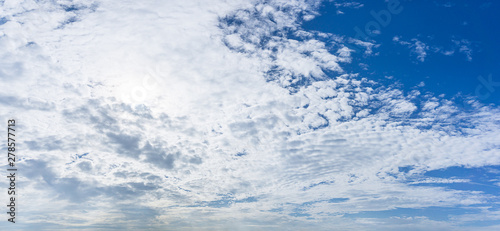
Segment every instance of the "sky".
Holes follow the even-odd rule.
[[[489,0],[474,1],[388,0],[364,1],[328,0],[145,0],[0,0],[0,119],[7,130],[8,119],[16,120],[16,223],[11,223],[5,206],[0,229],[19,230],[494,230],[500,229],[500,48],[497,43],[500,2]],[[9,204],[9,178],[0,181],[0,203]],[[8,175],[8,162],[5,154],[0,170]],[[7,155],[8,147],[5,140],[0,149]]]

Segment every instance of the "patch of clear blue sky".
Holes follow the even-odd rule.
[[[497,185],[498,181],[498,176],[500,172],[500,166],[486,166],[477,168],[451,167],[444,169],[429,171],[420,176],[414,178],[424,179],[428,177],[448,179],[467,179],[471,181],[467,183],[456,183],[438,184],[434,183],[416,184],[412,184],[411,187],[443,187],[451,190],[478,191],[495,196],[500,194],[500,186]],[[424,216],[432,220],[443,221],[449,220],[451,216],[455,216],[480,213],[485,204],[476,204],[478,205],[447,207],[438,207],[412,208],[396,208],[391,210],[379,211],[370,211],[343,215],[347,218],[376,218],[409,217]],[[463,224],[463,226],[480,226],[499,225],[500,221],[496,220],[486,220],[482,221],[475,221]],[[491,197],[491,201],[486,205],[490,211],[496,211],[500,209],[499,200]],[[406,173],[413,168],[410,167],[404,167],[399,170]],[[410,176],[409,182],[413,181]]]
[[[452,167],[424,172],[423,174],[411,175],[407,175],[406,178],[408,183],[431,178],[434,179],[465,179],[470,181],[468,182],[446,183],[427,183],[411,184],[412,187],[424,186],[443,187],[448,189],[470,191],[480,191],[484,193],[495,195],[500,194],[500,180],[498,177],[500,174],[500,166],[467,167],[459,166],[454,166]],[[403,167],[399,167],[400,172],[408,174],[414,168],[410,166]]]
[[[432,177],[448,179],[467,179],[471,181],[464,183],[442,184],[418,184],[415,186],[434,186],[445,187],[449,189],[459,190],[474,191],[481,191],[488,194],[495,195],[500,195],[500,186],[498,185],[500,182],[498,178],[500,171],[500,166],[489,166],[485,167],[476,168],[454,167],[450,167],[445,169],[429,171],[423,175],[427,177]]]
[[[365,56],[359,53],[355,54],[352,64],[342,65],[346,71],[352,73],[360,73],[365,77],[376,80],[384,84],[401,83],[404,90],[413,90],[422,80],[426,85],[418,89],[423,93],[430,92],[436,95],[445,94],[448,99],[460,93],[464,95],[477,96],[476,91],[482,83],[478,78],[482,76],[486,79],[491,74],[493,82],[500,82],[500,48],[498,44],[500,33],[500,2],[490,0],[476,1],[465,0],[443,1],[423,0],[417,1],[399,0],[402,10],[399,14],[391,14],[391,18],[387,25],[381,25],[380,34],[368,37],[381,47],[374,49],[380,54],[375,56]],[[320,10],[321,15],[303,24],[303,29],[325,32],[352,37],[356,37],[355,26],[364,31],[366,24],[373,21],[377,22],[370,12],[373,11],[377,13],[383,10],[388,10],[387,2],[383,0],[357,1],[365,5],[360,8],[336,8],[333,2],[325,2]],[[393,41],[394,36],[400,36],[401,40],[411,42],[412,39],[417,39],[430,47],[424,62],[420,62],[411,52],[409,48]],[[500,86],[494,86],[489,90],[485,87],[480,87],[480,101],[487,104],[492,103],[498,105],[500,101]],[[467,45],[472,49],[471,62],[464,53],[460,53],[457,46],[453,41],[467,40],[471,43]],[[454,55],[448,56],[432,51],[433,47],[445,50],[455,49]],[[359,63],[368,64],[368,69],[364,70]],[[337,10],[342,10],[344,14],[337,14]],[[385,76],[393,76],[393,79],[386,79]]]

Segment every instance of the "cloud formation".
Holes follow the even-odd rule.
[[[355,73],[347,73],[342,66],[352,65],[351,50],[345,46],[354,39],[337,35],[306,31],[301,28],[301,23],[315,16],[321,2],[305,0],[281,1],[142,1],[4,1],[1,13],[6,22],[0,25],[0,82],[11,90],[0,94],[1,119],[14,118],[19,121],[22,153],[18,168],[23,170],[22,228],[105,230],[112,228],[151,230],[253,230],[300,229],[329,230],[333,227],[366,230],[380,229],[397,230],[402,227],[452,229],[484,215],[493,220],[498,218],[498,210],[486,208],[491,201],[498,201],[497,197],[486,192],[445,188],[435,184],[470,183],[469,179],[429,178],[424,173],[455,166],[479,167],[499,164],[500,117],[498,107],[476,103],[472,111],[463,111],[449,99],[388,87]],[[473,216],[456,215],[439,222],[426,216],[367,218],[358,215],[398,209],[420,209],[430,207],[474,207],[485,207]],[[411,48],[422,63],[430,47],[416,39],[406,42],[396,41]],[[467,55],[467,48],[459,50]]]
[[[426,57],[427,57],[429,52],[440,54],[447,56],[453,56],[456,52],[463,53],[466,57],[466,61],[472,61],[472,54],[473,52],[472,43],[466,39],[457,40],[453,39],[451,41],[448,50],[440,46],[430,46],[416,38],[411,39],[411,41],[403,41],[401,36],[394,36],[392,41],[398,44],[403,45],[410,49],[412,54],[416,56],[416,57],[420,62],[424,62]]]

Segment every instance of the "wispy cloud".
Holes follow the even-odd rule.
[[[350,1],[346,2],[339,1],[333,4],[338,8],[352,8],[356,9],[360,8],[364,6],[364,4],[358,2]]]
[[[449,48],[446,49],[441,46],[433,45],[428,45],[416,38],[414,38],[409,41],[405,41],[399,36],[393,37],[393,42],[398,44],[403,45],[410,49],[413,54],[417,56],[417,58],[420,62],[424,62],[426,57],[428,56],[428,52],[436,53],[441,54],[446,56],[450,56],[454,55],[458,52],[459,53],[463,53],[466,57],[468,61],[472,61],[472,52],[473,54],[472,44],[470,41],[465,39],[457,40],[451,39],[451,45],[448,45]]]
[[[393,39],[393,41],[402,45],[404,45],[411,49],[412,53],[416,55],[418,60],[421,62],[424,62],[427,55],[427,51],[429,50],[429,46],[415,38],[410,40],[412,41],[410,42],[406,41],[402,41],[400,37],[396,36]]]

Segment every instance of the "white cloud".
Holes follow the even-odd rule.
[[[429,45],[423,42],[416,38],[411,39],[411,42],[402,40],[402,36],[394,36],[392,40],[394,42],[407,47],[411,50],[412,53],[416,55],[419,61],[424,62],[428,54],[428,52],[437,53],[447,56],[452,56],[457,53],[461,53],[465,54],[468,61],[472,61],[472,52],[473,54],[472,43],[468,40],[464,39],[458,40],[453,39],[451,47],[447,49],[439,46]]]
[[[338,1],[338,3],[333,4],[338,8],[352,8],[356,9],[360,8],[364,6],[364,4],[357,2],[342,2]]]
[[[433,187],[408,186],[398,168],[402,166],[414,166],[413,174],[453,166],[478,166],[500,164],[498,108],[483,107],[472,113],[460,112],[449,100],[419,99],[417,94],[382,86],[359,75],[343,73],[342,66],[352,62],[346,43],[362,43],[337,36],[302,31],[299,22],[302,14],[314,15],[319,2],[297,1],[198,1],[100,2],[6,1],[1,13],[9,15],[9,22],[0,26],[0,57],[11,57],[0,62],[0,81],[10,89],[0,95],[1,119],[16,117],[20,126],[20,144],[25,151],[18,167],[26,172],[21,179],[24,183],[21,207],[25,224],[53,229],[67,227],[94,229],[110,224],[129,229],[145,229],[183,228],[202,229],[264,229],[285,228],[317,226],[317,230],[327,230],[333,222],[340,227],[359,227],[364,230],[371,224],[388,225],[386,221],[341,218],[343,214],[404,208],[421,208],[429,206],[459,206],[484,203],[491,198],[486,194]],[[422,62],[425,58],[427,46],[416,39],[410,45]],[[290,215],[299,210],[308,214],[314,221]],[[414,226],[435,222],[418,218]],[[301,39],[289,37],[287,31],[302,35]],[[372,43],[363,43],[371,51]]]
[[[402,42],[401,37],[395,36],[393,39],[393,41],[406,46],[411,49],[412,53],[416,55],[418,60],[421,62],[424,62],[427,55],[427,51],[429,50],[429,46],[415,38],[410,41],[412,42],[403,41]]]
[[[463,39],[459,41],[455,40],[453,40],[453,44],[454,42],[457,47],[458,45],[458,51],[466,55],[468,61],[472,61],[472,53],[473,51],[471,47],[471,42],[465,39]]]
[[[409,183],[412,184],[444,184],[461,183],[468,183],[471,181],[468,179],[451,179],[433,178],[430,178],[422,180]]]
[[[353,39],[351,37],[348,41],[348,42],[360,47],[363,47],[365,50],[364,54],[367,55],[372,55],[373,53],[373,48],[376,48],[380,46],[379,44],[375,44],[371,42],[362,41],[357,39]]]

